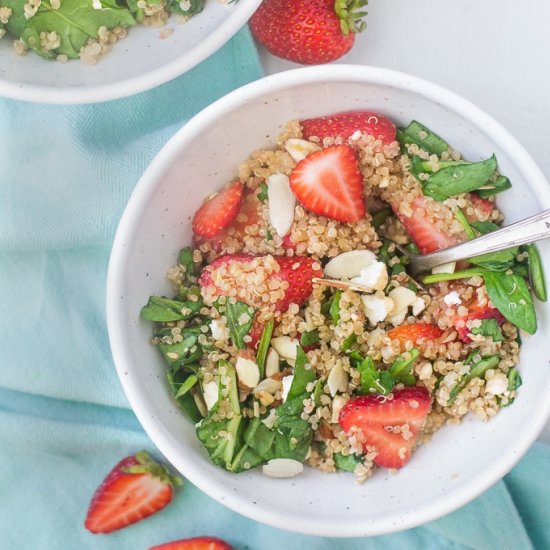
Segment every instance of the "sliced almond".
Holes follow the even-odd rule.
[[[312,153],[321,149],[321,147],[314,143],[310,141],[302,139],[296,138],[290,138],[285,142],[284,146],[286,150],[295,161],[298,162],[302,160],[307,156]]]
[[[443,264],[432,268],[432,274],[440,274],[447,273],[451,274],[455,272],[456,266],[456,262],[448,262],[450,263]]]
[[[262,467],[262,471],[265,475],[276,478],[285,478],[294,477],[302,473],[304,468],[302,463],[293,459],[285,458],[279,458],[270,460]]]
[[[418,295],[412,305],[412,312],[414,316],[417,316],[425,310],[426,306],[426,302],[420,297]]]
[[[264,392],[273,395],[282,388],[282,382],[271,378],[266,378],[259,383],[253,390],[254,395]]]
[[[238,356],[235,366],[239,383],[246,387],[251,389],[256,387],[258,385],[260,378],[259,368],[256,362],[248,358],[242,356]]]
[[[276,409],[272,408],[269,413],[265,418],[261,420],[264,425],[268,428],[270,429],[274,426],[276,421],[277,421],[278,417],[276,410]]]
[[[282,336],[276,337],[271,339],[271,345],[279,355],[281,357],[287,360],[295,361],[297,353],[297,348],[299,344],[298,340],[291,338],[288,336]]]
[[[269,218],[272,226],[280,237],[284,237],[288,232],[293,224],[296,199],[290,188],[289,177],[281,173],[271,174],[267,182],[268,192]]]
[[[382,262],[376,261],[361,270],[359,276],[351,279],[352,283],[358,284],[373,290],[384,290],[388,283],[389,279],[386,265]]]
[[[376,257],[374,253],[368,250],[355,250],[353,251],[345,252],[331,259],[324,268],[324,272],[327,277],[338,279],[350,278],[359,276],[362,270],[372,264],[376,261]]]
[[[342,392],[346,391],[349,379],[349,375],[343,368],[341,360],[338,360],[330,372],[327,379],[327,383],[331,396],[334,397],[338,392]]]
[[[394,310],[394,303],[392,299],[386,296],[382,297],[375,295],[369,295],[365,294],[361,296],[365,313],[371,325],[375,325],[380,322],[384,321],[389,314]]]
[[[219,397],[219,385],[217,380],[213,380],[208,382],[203,383],[202,387],[204,400],[208,411],[212,409],[217,402]]]
[[[282,401],[285,402],[286,400],[294,379],[294,375],[289,375],[282,378]]]
[[[332,410],[331,423],[337,423],[339,418],[339,414],[342,409],[346,403],[347,399],[339,394],[333,398],[332,404]]]
[[[269,348],[266,358],[265,365],[265,373],[267,377],[271,377],[279,372],[280,364],[279,355],[275,349]]]

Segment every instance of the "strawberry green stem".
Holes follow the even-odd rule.
[[[357,33],[363,31],[366,27],[366,23],[362,20],[368,13],[362,9],[368,5],[368,0],[335,0],[334,9],[340,20],[340,24],[341,30],[344,36],[348,36],[349,33]]]

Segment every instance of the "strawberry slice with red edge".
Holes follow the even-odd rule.
[[[93,533],[109,533],[137,522],[159,511],[172,501],[174,486],[182,484],[182,480],[177,476],[172,475],[165,465],[155,462],[146,451],[140,451],[134,456],[129,456],[120,461],[110,472],[95,492],[90,503],[85,522],[85,527]]]
[[[480,217],[484,220],[490,219],[491,214],[494,210],[495,206],[493,202],[487,199],[485,199],[474,193],[469,193],[468,195],[474,209],[479,211],[483,215]],[[474,215],[472,216],[467,216],[469,222],[473,222],[474,221],[478,221],[478,216]]]
[[[353,149],[345,145],[328,147],[310,154],[296,165],[290,176],[290,187],[297,198],[307,209],[316,214],[343,222],[356,222],[365,216],[365,202],[363,192],[363,179],[358,166],[356,155]]]
[[[340,113],[329,116],[307,119],[301,121],[302,135],[306,140],[315,135],[321,139],[328,137],[341,137],[345,139],[349,138],[357,131],[371,135],[380,140],[385,144],[389,144],[396,140],[396,126],[385,116],[374,112],[366,111],[354,111],[350,112]]]
[[[209,238],[216,236],[233,222],[239,211],[242,199],[244,185],[239,181],[235,181],[227,186],[218,193],[210,197],[199,209],[195,214],[192,224],[193,233],[198,237]]]
[[[428,341],[437,341],[443,334],[443,330],[438,327],[438,326],[426,323],[413,323],[395,327],[388,331],[387,335],[393,340],[399,340],[402,350],[406,349],[406,344],[408,341],[412,341],[413,346],[423,348]]]
[[[416,197],[411,204],[412,216],[407,216],[402,213],[400,209],[400,203],[395,202],[390,204],[396,215],[410,237],[417,246],[421,254],[425,254],[450,247],[458,244],[459,240],[456,236],[451,236],[435,226],[436,221],[435,217],[429,214],[429,210],[432,199],[424,197]]]
[[[363,449],[367,453],[367,447],[371,446],[375,448],[378,454],[373,460],[376,465],[388,468],[401,468],[410,460],[411,452],[423,424],[430,409],[431,397],[427,389],[423,387],[408,387],[394,391],[387,397],[376,395],[368,395],[356,397],[349,400],[343,408],[339,416],[339,423],[348,436],[356,434],[363,438]],[[394,429],[399,426],[399,430]]]
[[[226,542],[216,537],[204,536],[196,537],[174,541],[152,547],[148,550],[233,550],[233,547]]]

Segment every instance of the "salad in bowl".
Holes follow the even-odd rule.
[[[170,296],[151,295],[140,316],[154,323],[152,342],[163,356],[173,398],[196,426],[196,435],[213,463],[235,474],[259,467],[270,477],[292,477],[302,473],[306,464],[327,473],[349,471],[362,483],[379,467],[397,471],[415,459],[415,450],[444,425],[458,424],[469,413],[486,422],[521,396],[521,333],[534,334],[538,327],[533,299],[547,300],[540,255],[534,245],[514,248],[439,267],[415,279],[408,272],[408,258],[401,248],[424,255],[497,230],[504,220],[495,200],[513,185],[499,170],[496,155],[477,161],[467,160],[443,138],[415,119],[401,128],[380,112],[358,110],[287,122],[271,147],[254,150],[235,167],[234,175],[224,188],[207,197],[192,219],[193,244],[180,250],[177,263],[166,271],[174,292]]]

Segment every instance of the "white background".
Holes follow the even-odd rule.
[[[542,0],[423,0],[371,0],[368,8],[367,29],[357,37],[353,50],[336,62],[379,66],[411,73],[444,86],[472,101],[502,123],[528,150],[550,180],[550,42],[550,2]],[[267,75],[300,66],[272,56],[260,46],[262,62]],[[540,438],[550,444],[550,421]],[[550,354],[550,342],[541,350],[541,354]],[[524,365],[524,376],[528,376],[529,365]]]

